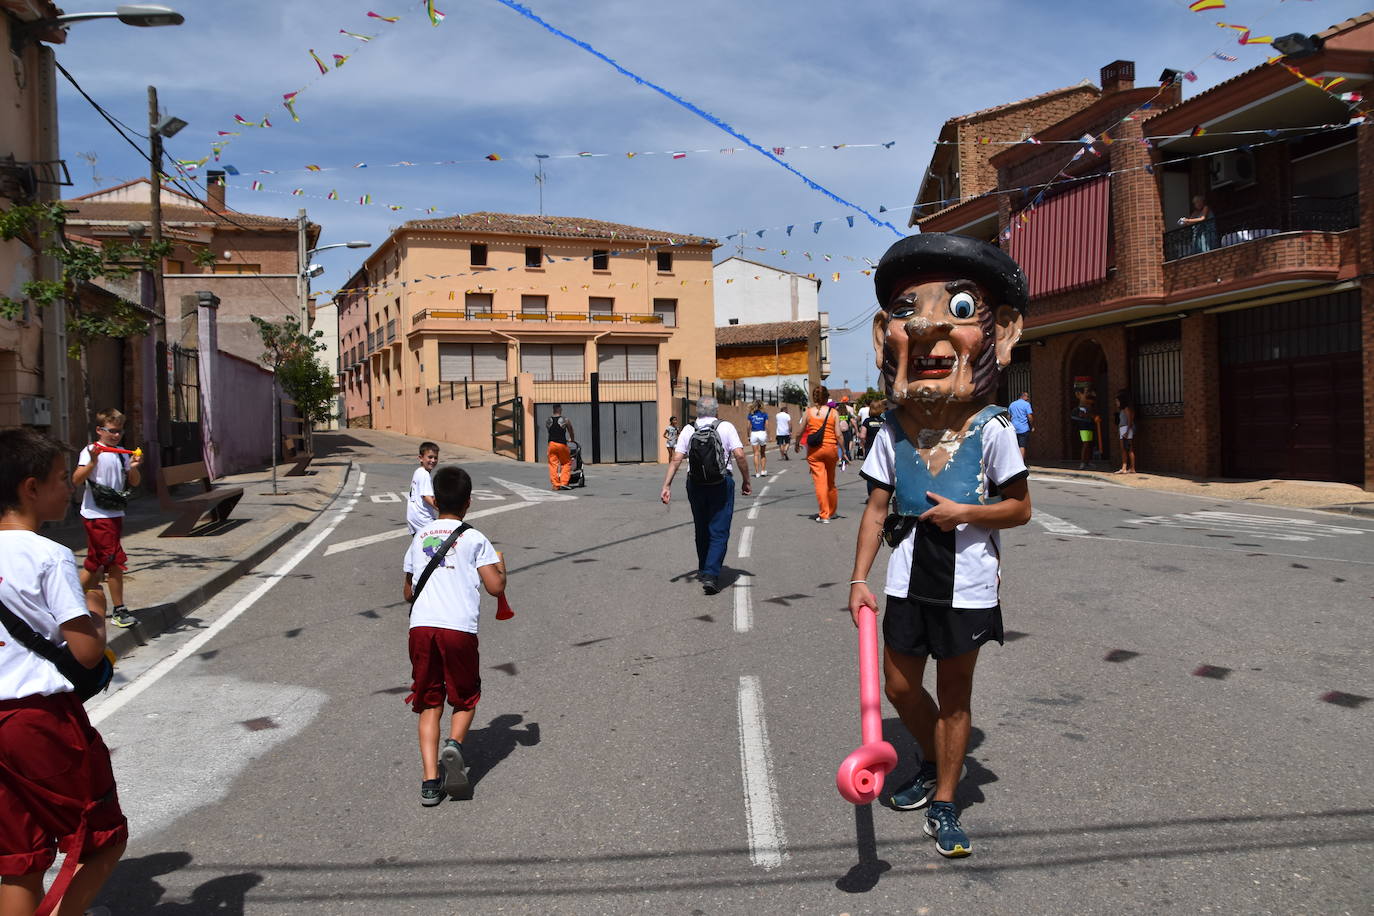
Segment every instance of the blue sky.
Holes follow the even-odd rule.
[[[229,186],[229,205],[244,211],[291,217],[302,204],[323,228],[322,245],[356,238],[380,242],[390,228],[432,206],[441,214],[473,210],[538,213],[535,154],[612,153],[604,158],[546,159],[545,213],[610,220],[718,238],[746,229],[746,257],[825,278],[820,300],[837,327],[858,326],[871,307],[872,287],[855,258],[878,258],[897,236],[809,187],[782,167],[749,150],[723,156],[715,150],[744,144],[495,0],[440,0],[447,20],[433,28],[415,0],[316,0],[312,2],[169,0],[188,20],[179,28],[135,29],[110,21],[75,25],[57,57],[96,100],[129,126],[146,124],[146,86],[157,85],[163,107],[191,124],[167,145],[177,159],[201,159],[220,130],[241,130],[222,155],[243,174]],[[1097,77],[1100,66],[1119,58],[1134,60],[1142,85],[1165,67],[1195,70],[1200,80],[1184,85],[1189,96],[1264,61],[1268,46],[1239,47],[1217,20],[1251,25],[1260,34],[1314,32],[1374,7],[1370,0],[1229,0],[1224,10],[1192,14],[1185,0],[1139,0],[1133,3],[1026,0],[854,0],[836,5],[787,0],[530,0],[526,5],[545,20],[731,125],[763,147],[788,146],[784,160],[830,190],[905,229],[906,217],[941,124],[950,117]],[[147,174],[147,166],[69,86],[59,79],[61,145],[79,193]],[[873,382],[868,335],[861,330],[833,337],[831,385]],[[322,253],[317,290],[341,286],[364,253],[345,250]],[[334,52],[354,56],[319,79],[309,47],[327,61]],[[297,100],[298,124],[281,108],[281,94],[306,87]],[[256,121],[267,113],[272,129],[237,128],[234,114]],[[627,151],[700,150],[711,153],[625,157]],[[295,186],[320,197],[336,189],[341,201],[289,196]],[[893,147],[832,150],[828,145],[890,142]],[[399,160],[463,164],[385,168]],[[402,17],[395,25],[366,17],[369,10]],[[378,37],[365,45],[339,32],[340,28]],[[361,195],[410,210],[356,204]],[[1237,64],[1213,59],[1214,49],[1239,57]],[[305,172],[305,164],[342,167],[340,171]],[[732,240],[716,253],[719,260],[736,249]],[[796,225],[791,240],[778,227]],[[248,190],[255,177],[267,190]]]

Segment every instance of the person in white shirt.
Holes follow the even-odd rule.
[[[1019,336],[1028,299],[1026,278],[1017,263],[997,247],[973,238],[943,233],[923,233],[900,240],[885,253],[874,275],[880,310],[874,320],[875,353],[893,407],[864,462],[863,475],[874,485],[860,522],[850,589],[850,610],[854,620],[879,606],[866,581],[882,541],[895,549],[888,565],[883,629],[886,693],[921,749],[922,763],[912,780],[890,792],[891,806],[904,810],[928,807],[924,830],[944,857],[969,856],[973,847],[960,823],[954,799],[971,731],[971,699],[974,671],[983,643],[1003,640],[998,530],[1028,523],[1032,513],[1027,474],[1006,409],[990,403]],[[936,697],[922,687],[926,665],[932,655],[936,660]]]
[[[748,464],[740,437],[732,423],[718,419],[718,400],[713,397],[703,397],[697,401],[697,419],[682,429],[661,490],[661,501],[667,506],[671,499],[671,484],[684,458],[690,456],[687,489],[688,500],[693,515],[698,566],[697,576],[706,595],[714,595],[720,591],[719,578],[727,547],[734,506],[734,487],[728,459],[733,456],[741,476],[741,493],[746,496],[752,493]]]
[[[412,535],[437,517],[438,513],[435,501],[432,475],[439,458],[439,447],[435,442],[425,441],[420,444],[418,452],[419,465],[413,474],[406,505],[406,522]]]
[[[50,660],[29,649],[11,629],[25,628],[65,653],[74,664],[93,669],[105,660],[104,596],[98,586],[82,592],[73,552],[37,533],[44,521],[59,521],[65,516],[72,491],[64,446],[30,428],[0,429],[0,601],[14,618],[0,628],[0,885],[0,910],[33,913],[44,899],[61,912],[83,913],[109,876],[126,847],[128,827],[119,803],[109,751],[88,718],[72,684]],[[43,881],[60,847],[68,855],[45,899]]]
[[[789,453],[789,447],[791,443],[791,429],[792,419],[786,408],[785,404],[780,404],[779,409],[775,416],[775,438],[783,460],[790,460]]]
[[[120,627],[130,627],[138,622],[124,602],[123,575],[128,561],[121,542],[128,490],[141,484],[142,455],[107,450],[119,448],[124,431],[125,417],[118,409],[110,408],[97,412],[96,442],[81,450],[71,481],[83,489],[80,513],[87,536],[87,552],[81,571],[82,588],[98,587],[102,577],[107,581],[112,605],[111,622]]]
[[[405,699],[419,717],[418,733],[422,762],[421,803],[428,807],[442,802],[444,795],[456,799],[472,797],[461,745],[473,721],[481,690],[478,638],[480,602],[479,587],[496,596],[506,589],[505,562],[484,535],[462,521],[471,503],[472,481],[466,470],[450,465],[434,473],[433,486],[439,516],[418,530],[405,554],[403,598],[410,603],[409,652],[412,664],[412,693]],[[453,709],[449,739],[439,748],[439,733],[445,699]],[[440,553],[455,530],[458,535],[446,552]],[[427,578],[425,572],[438,553],[439,558]]]

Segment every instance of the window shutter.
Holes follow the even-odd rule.
[[[624,346],[612,345],[603,345],[598,347],[598,370],[602,381],[623,381],[626,377],[626,362]]]
[[[503,343],[471,344],[472,352],[473,379],[481,381],[505,381],[507,377],[507,345]]]
[[[472,346],[467,344],[446,344],[442,343],[438,345],[439,359],[439,381],[444,382],[454,382],[473,377],[472,366],[473,362],[472,353]]]
[[[627,345],[626,350],[627,380],[651,380],[656,378],[657,368],[657,345]]]
[[[593,314],[613,314],[614,306],[614,299],[606,297],[589,297],[589,311]]]
[[[520,348],[520,361],[521,371],[533,375],[535,381],[552,381],[552,370],[551,345],[523,343]]]
[[[564,381],[582,381],[584,377],[584,361],[585,349],[583,345],[577,344],[557,344],[552,346],[552,374],[554,379]]]

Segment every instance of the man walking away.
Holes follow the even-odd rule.
[[[1010,417],[1020,450],[1021,458],[1024,463],[1029,434],[1034,429],[1033,412],[1029,392],[1022,392],[1019,398],[1012,402],[1009,408]]]
[[[791,428],[792,420],[785,403],[780,403],[778,412],[775,416],[775,432],[776,442],[783,460],[790,460],[788,452],[791,444]]]
[[[547,456],[551,486],[554,491],[571,489],[569,482],[572,470],[572,459],[567,443],[575,438],[572,424],[563,417],[561,403],[552,406],[552,415],[546,423],[548,437]]]
[[[733,457],[741,475],[741,493],[747,497],[752,493],[748,464],[740,437],[733,424],[718,419],[718,403],[715,397],[703,397],[697,403],[697,419],[684,427],[666,473],[660,499],[666,506],[671,501],[671,484],[684,458],[689,457],[687,496],[693,515],[699,579],[706,595],[715,595],[721,590],[718,581],[727,546],[734,506],[734,486],[727,456]]]

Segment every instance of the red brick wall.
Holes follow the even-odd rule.
[[[1358,155],[1358,170],[1363,179],[1360,183],[1360,226],[1356,233],[1358,271],[1364,278],[1362,282],[1362,332],[1365,469],[1364,489],[1374,490],[1374,177],[1374,127],[1367,123],[1357,129]]]
[[[975,196],[997,188],[997,170],[987,161],[994,155],[1007,149],[1005,141],[1017,142],[1075,114],[1094,102],[1099,96],[1099,90],[1092,86],[1081,86],[1053,98],[1016,107],[959,123],[957,135],[959,142],[960,195],[966,197]],[[992,142],[988,144],[978,143],[979,137],[989,137]]]
[[[1219,368],[1216,315],[1196,313],[1182,320],[1183,408],[1182,429],[1178,436],[1186,449],[1179,467],[1171,469],[1197,476],[1216,476],[1220,474],[1220,411]]]
[[[1285,274],[1334,280],[1343,267],[1352,272],[1356,263],[1357,229],[1341,233],[1292,233],[1268,237],[1168,262],[1163,268],[1165,291],[1171,297],[1201,296],[1239,286],[1256,286]]]

